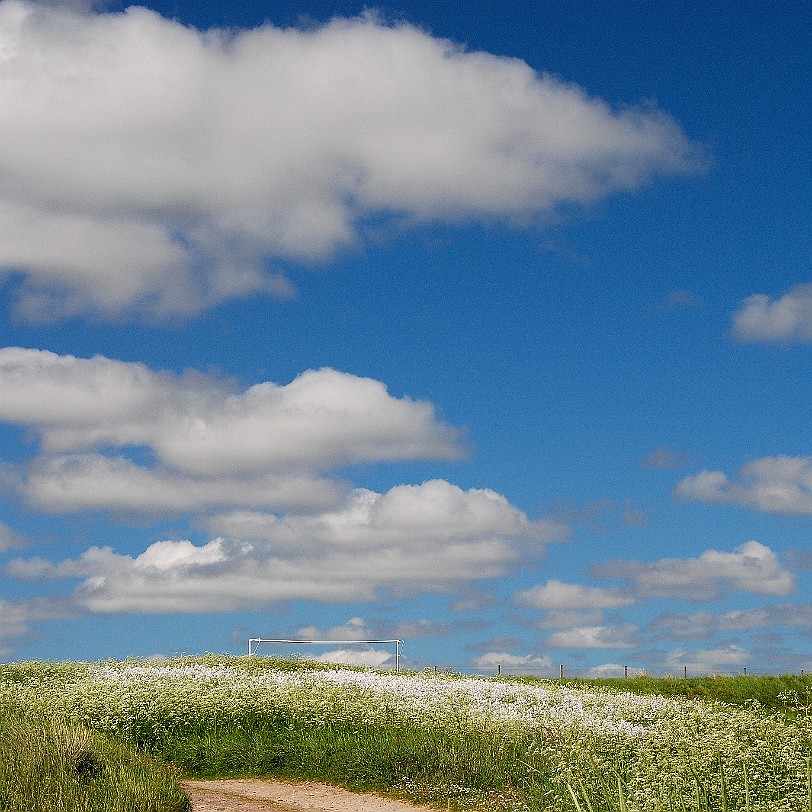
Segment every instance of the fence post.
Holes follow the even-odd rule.
[[[628,678],[628,666],[624,666],[624,678]]]
[[[564,666],[562,663],[560,666],[560,679],[564,680]]]

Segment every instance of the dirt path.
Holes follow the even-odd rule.
[[[292,783],[260,779],[224,779],[206,781],[192,780],[184,781],[183,785],[192,803],[192,812],[268,812],[273,809],[279,812],[415,812],[420,809],[428,812],[429,807],[420,807],[405,802],[388,799],[369,793],[359,794],[318,782]]]

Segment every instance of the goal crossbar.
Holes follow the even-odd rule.
[[[253,656],[256,652],[258,646],[263,643],[276,644],[321,645],[360,644],[394,644],[396,657],[395,660],[395,671],[399,672],[399,665],[401,650],[404,641],[399,639],[341,640],[317,640],[283,639],[250,638],[248,642],[248,656]]]

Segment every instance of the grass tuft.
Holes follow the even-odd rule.
[[[183,812],[189,809],[189,802],[179,783],[179,773],[174,769],[82,726],[51,718],[26,718],[21,712],[7,708],[0,716],[0,809],[4,812],[162,812]]]

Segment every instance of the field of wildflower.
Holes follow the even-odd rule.
[[[626,810],[630,812],[733,812],[812,812],[812,718],[805,707],[777,711],[752,698],[740,706],[714,701],[622,691],[617,687],[426,673],[394,674],[285,659],[209,656],[161,661],[113,661],[97,663],[20,663],[0,666],[0,710],[89,731],[193,777],[268,776],[327,780],[357,789],[372,789],[447,808],[514,812]],[[801,687],[812,694],[808,677]]]

